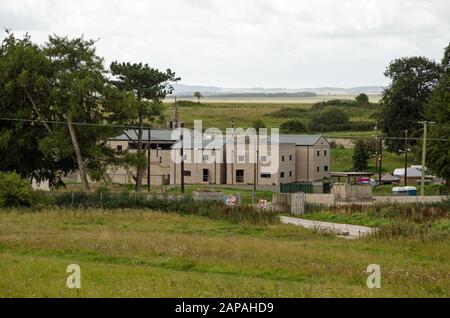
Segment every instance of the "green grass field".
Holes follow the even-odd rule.
[[[270,128],[279,128],[282,123],[291,119],[297,119],[303,122],[307,126],[313,113],[311,109],[312,105],[316,102],[332,99],[332,98],[317,98],[315,99],[300,99],[288,100],[270,99],[260,100],[206,99],[200,103],[189,101],[181,101],[179,107],[179,118],[185,122],[186,127],[193,128],[194,120],[202,120],[204,128],[214,127],[223,129],[231,127],[231,120],[234,120],[235,127],[250,128],[255,120],[262,120]],[[373,122],[375,126],[375,120],[371,117],[375,111],[374,107],[339,106],[343,110],[349,115],[351,122]],[[341,132],[328,132],[323,134],[332,137],[368,137],[372,135],[374,131],[354,131],[348,132],[345,131]],[[170,102],[172,100],[167,100],[164,104],[164,114],[165,118],[170,118],[172,114],[173,106]],[[333,98],[343,99],[353,99],[355,96],[333,96]],[[289,114],[285,115],[277,113],[282,109],[286,109],[290,110]],[[371,100],[375,102],[380,99],[375,97]]]
[[[347,149],[335,148],[331,150],[331,156],[332,164],[331,162],[332,171],[353,171],[353,149]],[[387,151],[383,151],[382,171],[392,173],[396,168],[400,168],[404,167],[404,157]],[[368,172],[372,172],[377,173],[375,166],[375,158],[369,160],[369,167]],[[412,160],[410,160],[409,165],[416,163]]]
[[[63,210],[54,209],[41,211],[19,210],[0,211],[0,297],[233,297],[427,297],[450,297],[450,243],[446,240],[422,241],[416,238],[346,240],[288,225],[255,226],[210,220],[205,218],[136,210]],[[66,266],[74,263],[81,267],[81,290],[66,288]],[[365,270],[369,264],[379,264],[381,268],[381,289],[368,289],[366,285],[367,274]]]

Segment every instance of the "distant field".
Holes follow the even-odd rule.
[[[447,240],[422,240],[413,236],[408,238],[346,240],[289,225],[257,226],[210,220],[202,217],[186,216],[139,210],[117,211],[90,210],[54,210],[39,211],[0,211],[0,297],[390,297],[450,297],[450,245]],[[66,288],[67,266],[75,263],[81,267],[81,290]],[[368,289],[366,284],[368,264],[379,264],[381,268],[381,289]]]
[[[194,120],[203,120],[203,128],[215,127],[223,129],[231,127],[231,120],[234,120],[235,127],[239,127],[246,128],[251,127],[255,120],[261,120],[270,128],[278,128],[283,122],[293,119],[297,119],[303,122],[307,126],[313,114],[311,107],[314,103],[320,101],[320,99],[312,100],[295,100],[293,99],[288,102],[281,100],[266,99],[260,102],[250,99],[245,101],[228,99],[223,101],[204,99],[200,103],[183,101],[178,108],[179,112],[179,118],[185,122],[186,127],[191,128],[193,127]],[[374,112],[374,108],[368,108],[340,106],[344,111],[348,113],[351,122],[373,122],[375,126],[375,120],[371,117]],[[374,132],[370,131],[360,132],[356,131],[350,132],[334,132],[322,133],[334,137],[345,136],[366,137]],[[164,112],[165,118],[170,118],[173,110],[171,103],[166,102]],[[291,114],[280,114],[279,110],[289,109]],[[339,96],[342,98],[352,99],[352,96]]]

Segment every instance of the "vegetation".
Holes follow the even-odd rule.
[[[32,205],[32,192],[30,184],[25,180],[21,178],[18,174],[14,173],[0,173],[0,207],[18,207],[23,206],[28,207]]]
[[[427,204],[391,204],[368,206],[357,205],[341,206],[337,206],[333,208],[317,206],[309,206],[305,218],[340,223],[346,223],[381,228],[376,237],[391,239],[397,237],[414,237],[423,241],[432,240],[446,240],[450,239],[450,201],[445,201],[441,203]]]
[[[283,133],[287,134],[296,133],[306,132],[307,130],[305,126],[300,120],[296,119],[292,119],[284,122],[280,125],[280,132]]]
[[[419,121],[423,119],[424,106],[428,101],[432,91],[439,79],[441,70],[438,64],[423,57],[399,58],[390,63],[384,75],[392,81],[388,88],[384,91],[382,101],[383,108],[381,121],[383,130],[386,135],[396,137],[404,136],[404,131],[409,129],[409,137],[420,137],[420,126]],[[395,139],[385,140],[389,150],[396,151],[404,150],[404,141]],[[414,140],[410,144],[415,145]]]
[[[354,149],[353,158],[352,156],[353,162],[353,170],[356,171],[366,171],[368,168],[368,161],[370,158],[371,154],[373,151],[368,143],[361,139],[356,141]]]
[[[147,167],[146,152],[144,145],[143,135],[145,122],[152,122],[155,116],[162,116],[161,107],[161,102],[167,94],[171,94],[173,90],[171,83],[179,80],[169,68],[165,73],[151,67],[147,64],[138,63],[121,63],[113,62],[111,65],[111,74],[117,78],[112,82],[118,89],[130,95],[135,101],[127,104],[130,108],[128,112],[129,116],[126,124],[133,125],[137,125],[137,130],[136,153],[132,155],[136,168],[136,175],[135,180],[136,184],[135,191],[139,193],[142,189],[142,182]],[[132,141],[132,138],[128,136]]]
[[[349,129],[349,117],[344,111],[340,109],[336,106],[329,106],[319,113],[314,114],[309,125],[309,129],[312,131],[322,132],[331,131],[341,131]]]
[[[278,224],[268,226],[237,224],[222,220],[210,220],[202,217],[140,210],[51,209],[39,212],[16,210],[0,211],[0,297],[236,297],[377,297],[450,297],[449,269],[450,247],[447,239],[423,241],[416,237],[370,238],[349,241],[294,226]],[[382,289],[367,289],[365,268],[372,263],[380,264],[382,272]],[[65,287],[67,265],[74,263],[80,265],[82,289],[77,290]]]
[[[431,140],[429,141],[427,154],[428,158],[427,166],[437,173],[440,176],[445,179],[448,186],[450,187],[450,141],[445,139],[448,139],[450,135],[450,45],[446,50],[444,57],[441,63],[444,69],[444,74],[439,81],[431,96],[426,108],[424,116],[426,120],[437,123],[435,125],[431,125],[429,136],[430,139],[444,139],[442,141]]]
[[[198,102],[199,105],[200,103],[200,99],[204,96],[202,96],[201,92],[198,92],[198,91],[194,93],[194,97],[197,98]]]
[[[355,97],[355,100],[358,105],[368,105],[369,103],[369,98],[366,94],[362,93],[360,94],[359,95]]]
[[[331,167],[333,171],[353,171],[353,162],[352,158],[354,153],[354,149],[333,148],[335,149],[331,149]],[[387,151],[383,151],[382,172],[387,172],[392,173],[396,168],[400,168],[404,166],[404,160],[403,156]],[[370,172],[377,173],[375,165],[375,158],[371,158],[368,163],[367,171]],[[411,159],[410,165],[411,164],[417,163],[412,160]]]

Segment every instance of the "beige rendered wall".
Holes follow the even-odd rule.
[[[322,136],[314,146],[296,146],[296,179],[295,181],[299,182],[316,181],[324,179],[329,177],[329,173],[331,170],[330,149],[330,145]],[[328,166],[328,171],[325,171],[325,166]],[[319,167],[319,172],[317,172],[317,167]],[[319,155],[316,153],[319,152]]]

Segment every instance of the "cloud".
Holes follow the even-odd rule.
[[[321,1],[269,0],[161,0],[143,1],[96,0],[68,1],[46,0],[35,1],[18,0],[12,1],[0,0],[0,25],[10,28],[19,33],[29,32],[35,41],[43,43],[49,34],[53,34],[99,38],[98,51],[108,61],[143,61],[160,68],[172,68],[183,78],[182,82],[233,87],[275,87],[354,86],[386,84],[382,74],[389,61],[400,56],[422,55],[439,60],[450,38],[450,3],[446,0],[402,1],[372,0],[325,0]]]

